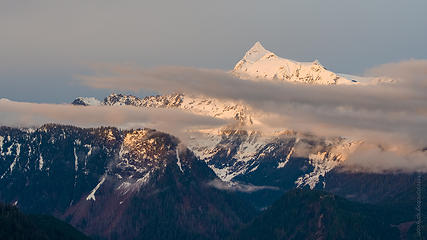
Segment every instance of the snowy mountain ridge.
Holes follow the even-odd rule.
[[[209,116],[222,119],[234,119],[245,124],[252,124],[252,116],[248,108],[240,104],[228,101],[221,101],[216,99],[200,96],[185,95],[181,93],[175,93],[164,95],[149,96],[142,98],[137,97],[137,96],[112,93],[108,96],[102,102],[93,98],[89,98],[77,97],[72,103],[73,105],[94,106],[120,106],[125,105],[139,107],[164,108],[178,108],[200,115]]]
[[[256,42],[240,61],[236,64],[231,73],[242,79],[261,80],[268,80],[285,81],[297,83],[327,85],[346,84],[348,85],[357,83],[357,81],[347,79],[330,71],[329,71],[316,60],[312,62],[299,62],[279,57],[275,54],[265,49],[260,42]]]
[[[251,184],[261,184],[249,179],[265,171],[284,172],[291,171],[298,174],[286,180],[299,187],[308,186],[313,189],[318,185],[322,186],[323,176],[348,158],[349,154],[358,146],[360,142],[338,138],[324,138],[320,136],[313,136],[303,133],[297,133],[289,129],[278,129],[274,134],[253,130],[249,130],[245,127],[256,125],[259,121],[258,115],[247,106],[239,103],[206,97],[177,93],[140,98],[135,96],[112,93],[99,103],[93,100],[77,99],[72,104],[85,103],[80,105],[99,105],[103,106],[128,105],[138,107],[165,108],[178,108],[195,114],[224,119],[234,119],[239,124],[226,126],[216,129],[209,129],[188,132],[187,146],[202,160],[224,181],[245,181]],[[264,48],[258,41],[253,46],[236,65],[231,73],[244,81],[248,80],[263,81],[284,81],[302,84],[334,85],[345,84],[369,84],[373,79],[347,75],[343,76],[329,71],[318,62],[298,62],[282,58]],[[294,169],[296,165],[298,169]]]
[[[269,168],[275,171],[285,171],[294,164],[295,159],[298,158],[304,169],[299,175],[289,181],[299,187],[308,186],[313,189],[318,183],[322,183],[322,176],[344,161],[358,144],[354,142],[340,138],[334,139],[327,139],[295,132],[290,130],[279,130],[273,133],[265,133],[261,131],[245,129],[245,126],[250,126],[256,119],[256,115],[243,105],[223,102],[215,99],[188,96],[179,93],[160,96],[150,96],[143,98],[128,95],[112,94],[105,98],[101,105],[107,106],[112,105],[128,105],[138,107],[171,108],[179,108],[197,114],[210,116],[223,119],[234,119],[241,124],[212,129],[188,132],[187,146],[216,173],[220,179],[227,182],[234,181],[243,176],[255,175],[265,169],[264,164],[269,161]],[[300,149],[304,149],[303,154]]]

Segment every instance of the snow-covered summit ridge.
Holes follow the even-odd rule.
[[[299,62],[279,57],[275,54],[265,49],[260,42],[256,42],[239,62],[235,66],[232,72],[235,76],[244,79],[267,80],[275,80],[309,84],[331,85],[342,84],[354,84],[358,81],[347,79],[330,71],[329,71],[316,60],[312,62]]]
[[[101,102],[97,99],[93,97],[78,97],[71,103],[74,105],[91,106],[96,106],[101,105]]]
[[[100,106],[114,106],[123,105],[139,107],[158,108],[178,108],[198,115],[209,116],[221,119],[233,119],[246,124],[252,124],[252,117],[248,107],[238,103],[201,96],[187,95],[180,93],[175,93],[163,95],[149,96],[142,98],[135,96],[112,93],[101,102],[98,100]],[[71,103],[74,105],[82,105],[86,106],[93,105],[85,102],[80,98],[78,98]]]

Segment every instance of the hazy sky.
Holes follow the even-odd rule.
[[[100,98],[108,94],[110,90],[91,89],[81,85],[75,76],[89,72],[89,65],[97,63],[124,64],[129,63],[144,68],[167,65],[231,69],[255,41],[261,41],[265,47],[282,57],[305,61],[317,59],[331,71],[361,75],[367,69],[383,63],[396,62],[412,58],[427,59],[427,0],[396,1],[378,0],[345,1],[341,0],[265,1],[234,0],[222,1],[185,0],[177,1],[150,1],[76,0],[70,1],[0,0],[0,98],[41,102],[69,102],[77,96],[94,96]]]

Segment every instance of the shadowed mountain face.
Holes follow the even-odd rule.
[[[223,239],[252,220],[256,214],[253,208],[242,199],[249,200],[262,206],[279,198],[283,192],[293,188],[295,179],[303,172],[314,170],[306,165],[306,159],[290,158],[284,167],[277,167],[289,147],[286,143],[269,146],[271,154],[260,155],[258,168],[250,173],[236,177],[240,182],[254,184],[242,186],[228,185],[224,182],[218,187],[219,179],[205,161],[199,159],[174,137],[151,129],[121,130],[112,127],[87,129],[51,124],[35,129],[23,129],[0,127],[0,201],[15,203],[25,212],[49,214],[64,220],[94,239]],[[394,239],[396,231],[406,236],[415,236],[415,175],[401,174],[386,174],[348,173],[332,170],[325,174],[322,185],[316,184],[315,188],[322,188],[353,200],[376,204],[376,206],[350,202],[339,197],[316,191],[290,191],[252,223],[233,236],[239,239],[284,239]],[[226,153],[219,152],[211,159],[221,164],[230,159]],[[243,189],[241,193],[220,190],[212,186],[224,189]],[[399,228],[391,228],[391,223]],[[424,205],[421,212],[426,213]]]
[[[78,231],[68,224],[50,216],[42,215],[28,215],[21,213],[15,206],[0,204],[0,239],[5,240],[19,239],[38,240],[60,239],[65,240],[88,240],[90,239]]]
[[[179,146],[178,140],[170,135],[147,129],[124,131],[113,128],[84,129],[68,126],[46,125],[34,130],[23,130],[4,127],[0,128],[1,143],[0,154],[0,200],[7,202],[16,202],[24,211],[51,214],[65,220],[89,235],[97,238],[114,239],[178,239],[218,239],[222,238],[254,214],[253,209],[231,193],[218,190],[210,186],[211,181],[217,179],[213,171],[184,147]]]
[[[396,227],[392,227],[387,212],[378,207],[349,201],[329,193],[321,192],[313,190],[294,190],[287,193],[259,216],[250,224],[239,231],[232,239],[391,239],[399,239],[399,232]]]

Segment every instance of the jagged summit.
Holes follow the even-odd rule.
[[[248,50],[244,56],[236,65],[232,71],[234,75],[242,79],[277,80],[299,83],[327,85],[344,84],[354,84],[355,81],[349,80],[330,71],[329,71],[316,60],[312,62],[299,62],[279,57],[275,54],[265,49],[258,40],[249,50]]]
[[[273,53],[265,49],[259,41],[258,41],[248,50],[243,58],[245,60],[252,63],[255,62],[260,59],[264,56],[268,54],[272,54]]]

